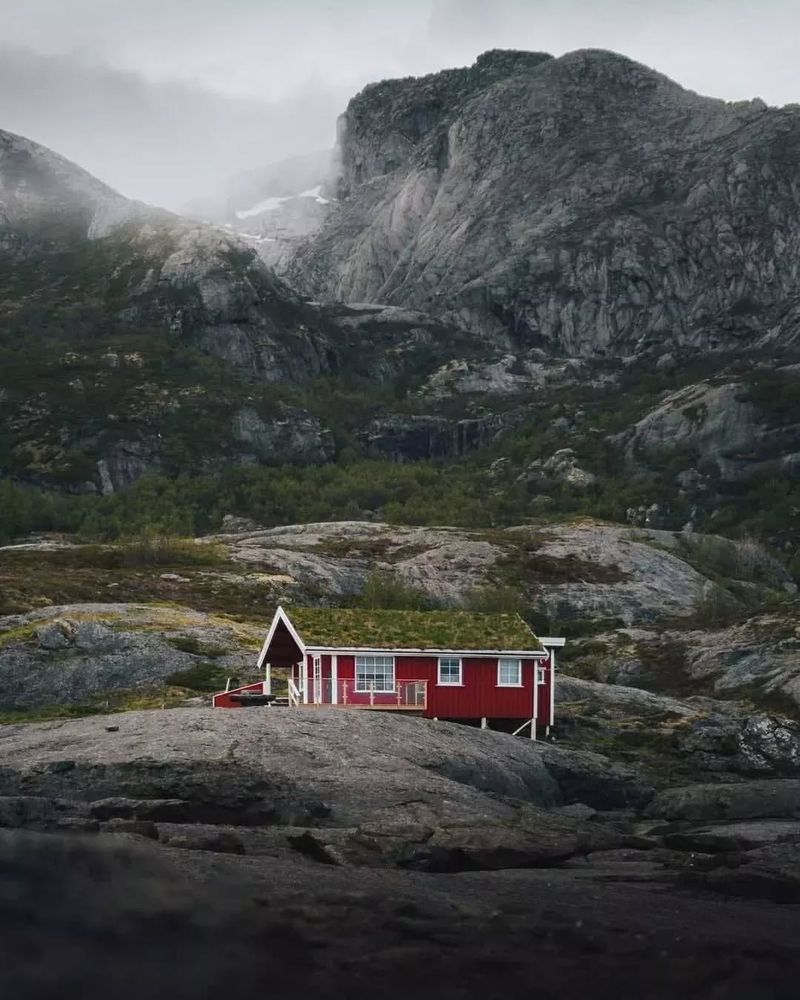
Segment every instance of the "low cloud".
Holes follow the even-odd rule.
[[[226,175],[286,156],[330,146],[335,132],[335,119],[353,93],[372,80],[471,63],[480,52],[496,47],[529,48],[558,54],[581,47],[612,48],[666,73],[690,89],[730,100],[759,96],[775,105],[800,100],[794,45],[800,26],[800,8],[789,0],[623,0],[319,0],[171,0],[0,0],[0,126],[53,146],[127,194],[172,207],[209,190]]]

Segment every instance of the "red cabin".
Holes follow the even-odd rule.
[[[264,670],[264,681],[214,695],[214,707],[239,707],[253,701],[270,701],[298,708],[321,706],[406,712],[436,719],[473,722],[520,732],[526,729],[534,739],[553,725],[555,649],[564,645],[564,638],[537,638],[519,615],[442,611],[429,612],[344,609],[292,608],[289,612],[278,607],[258,659],[258,668]],[[285,696],[273,698],[273,693],[285,684]]]

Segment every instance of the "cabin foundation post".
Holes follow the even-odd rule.
[[[482,717],[481,722],[481,729],[487,729],[489,728],[488,719],[487,717]]]
[[[530,726],[530,737],[532,741],[536,741],[537,737],[537,722],[536,718],[532,718]]]
[[[265,665],[265,678],[263,684],[263,693],[266,695],[272,695],[271,672],[271,663],[267,662]]]

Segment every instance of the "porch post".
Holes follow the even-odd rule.
[[[338,704],[338,658],[337,654],[332,654],[331,659],[331,704]]]
[[[301,686],[304,704],[308,704],[309,700],[309,672],[308,655],[304,655],[301,664]]]

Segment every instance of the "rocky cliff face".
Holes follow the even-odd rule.
[[[331,460],[335,452],[331,430],[306,410],[291,389],[319,376],[346,375],[385,383],[418,371],[429,374],[470,338],[418,312],[380,307],[322,309],[305,302],[261,260],[253,248],[222,229],[197,223],[127,200],[58,155],[23,138],[0,132],[0,265],[3,271],[0,311],[0,472],[30,481],[57,484],[79,492],[111,492],[127,487],[145,472],[213,472],[226,462],[305,463]]]
[[[510,496],[515,519],[562,507],[669,528],[738,523],[736,491],[750,491],[749,511],[764,509],[758,490],[779,479],[783,506],[791,510],[800,461],[795,333],[799,330],[793,261],[800,232],[794,151],[799,113],[701,98],[640,65],[606,52],[577,52],[556,60],[538,53],[489,52],[467,69],[372,85],[352,101],[341,123],[339,188],[313,186],[293,201],[326,200],[327,223],[292,259],[289,275],[302,291],[339,302],[306,301],[228,230],[192,222],[128,202],[63,159],[23,139],[4,134],[1,163],[0,255],[8,265],[0,311],[0,474],[80,492],[116,492],[148,472],[215,474],[224,464],[301,464],[360,458],[451,461],[481,451],[475,487]],[[292,179],[280,174],[250,178],[237,213],[280,213],[292,200]],[[791,550],[793,539],[774,523],[757,531]],[[313,157],[293,180],[309,184],[319,167]],[[752,352],[744,364],[731,358],[743,346]]]
[[[605,51],[577,51],[556,59],[525,53],[487,53],[470,69],[370,86],[351,102],[340,123],[342,202],[320,233],[297,254],[289,273],[304,288],[328,297],[409,305],[452,319],[499,343],[516,341],[566,355],[621,356],[671,344],[708,351],[794,343],[798,336],[796,283],[792,264],[800,241],[800,191],[796,163],[800,140],[800,110],[768,108],[758,101],[731,104],[698,96],[637,63]]]

